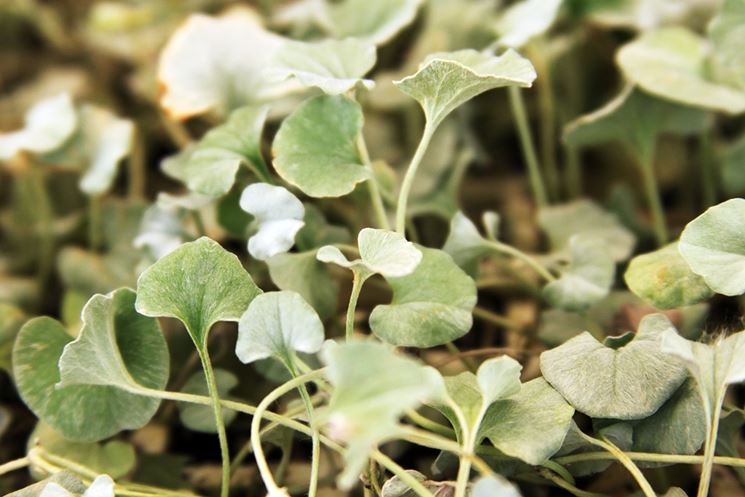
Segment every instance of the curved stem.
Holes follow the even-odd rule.
[[[592,444],[604,449],[614,456],[620,462],[621,462],[638,483],[645,497],[656,497],[656,494],[648,481],[636,464],[632,460],[629,456],[607,439],[599,440],[583,434],[583,438]]]
[[[544,207],[548,205],[548,200],[540,168],[536,154],[535,148],[528,122],[521,91],[519,87],[515,86],[509,86],[508,91],[510,104],[517,129],[525,162],[527,166],[529,178],[534,197],[536,202],[539,207]]]
[[[221,454],[222,467],[221,488],[221,497],[228,497],[230,486],[230,457],[226,431],[224,421],[222,414],[222,407],[215,377],[208,351],[206,348],[198,350],[204,371],[214,417],[217,431]]]
[[[308,497],[315,497],[317,491],[319,471],[320,455],[320,434],[317,428],[313,428],[313,422],[314,412],[313,405],[305,384],[301,384],[298,388],[302,401],[305,407],[309,423],[312,429],[312,445],[310,481],[308,492]],[[293,378],[297,380],[298,376],[297,371],[292,362],[288,362],[287,366]]]
[[[656,241],[658,246],[661,247],[667,242],[668,236],[665,217],[659,190],[654,170],[653,157],[653,148],[648,151],[641,153],[639,159],[642,175],[644,190],[651,213]]]
[[[436,128],[428,120],[425,125],[423,133],[414,155],[408,167],[402,183],[397,205],[396,216],[396,231],[405,236],[406,220],[406,212],[408,199],[410,192],[417,170],[426,151]]]
[[[525,253],[509,245],[496,241],[489,241],[488,244],[491,249],[498,253],[508,255],[518,259],[524,262],[539,274],[543,278],[548,282],[556,281],[556,279],[548,270],[532,257]]]
[[[568,492],[577,497],[608,497],[604,494],[601,494],[584,491],[578,488],[572,483],[564,479],[560,476],[545,468],[540,468],[538,471],[541,476],[547,479]]]
[[[366,278],[357,271],[353,271],[353,282],[349,301],[346,314],[345,329],[345,338],[347,342],[352,339],[354,334],[354,318],[359,295]]]
[[[0,476],[5,474],[25,467],[30,464],[28,457],[24,457],[15,460],[4,463],[0,465]]]
[[[256,462],[262,479],[269,495],[283,495],[287,492],[280,488],[274,479],[268,464],[261,445],[260,430],[261,420],[264,413],[273,402],[288,392],[320,377],[324,374],[324,370],[320,369],[312,372],[292,379],[276,388],[265,397],[257,407],[251,425],[251,440]]]
[[[420,482],[394,461],[377,449],[373,451],[371,455],[374,460],[387,469],[396,476],[420,497],[433,497],[432,493]]]
[[[371,201],[376,217],[377,223],[380,228],[388,230],[390,227],[385,209],[379,185],[373,169],[364,137],[361,131],[357,138],[357,147],[363,163],[370,172],[372,176],[367,182],[368,188],[370,193]]]

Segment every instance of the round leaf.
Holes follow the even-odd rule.
[[[322,319],[327,319],[335,314],[338,303],[338,287],[336,281],[331,276],[328,271],[317,259],[314,251],[307,252],[278,254],[266,260],[271,279],[279,289],[297,292],[309,303],[310,303]]]
[[[408,25],[415,19],[417,11],[423,0],[379,0],[372,2],[365,0],[346,0],[326,4],[326,27],[335,38],[353,37],[359,38],[374,44],[381,44],[389,40],[403,28]]]

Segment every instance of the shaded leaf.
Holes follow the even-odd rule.
[[[554,22],[558,14],[562,0],[523,0],[513,4],[506,9],[497,22],[496,29],[500,36],[498,41],[501,46],[507,47],[520,48],[533,38],[545,33]]]
[[[297,292],[313,307],[322,319],[327,319],[335,314],[338,302],[338,286],[324,266],[317,260],[315,251],[306,251],[308,252],[278,254],[266,260],[271,278],[274,283],[279,289]]]
[[[11,363],[13,344],[18,332],[23,325],[27,318],[26,314],[19,308],[9,303],[0,302],[0,369],[4,370],[10,374],[12,361]]]
[[[204,433],[216,433],[215,417],[212,407],[194,404],[182,403],[179,406],[181,423],[191,430]],[[232,372],[217,367],[214,371],[215,380],[220,398],[227,399],[232,389],[238,385],[238,379]],[[191,375],[183,387],[181,392],[198,395],[209,396],[209,391],[203,370]],[[223,423],[227,426],[236,418],[237,412],[223,407],[222,412]]]
[[[720,80],[745,91],[745,54],[742,49],[742,40],[745,35],[745,3],[741,0],[725,0],[722,4],[720,11],[711,21],[708,26],[708,35],[713,47],[712,59],[716,76]]]
[[[488,242],[479,232],[473,222],[469,219],[459,210],[450,220],[450,230],[442,250],[450,255],[458,266],[460,267],[470,275],[475,275],[477,271],[477,265],[479,260],[488,254],[493,251]],[[495,224],[499,221],[497,217],[497,221],[492,220]]]

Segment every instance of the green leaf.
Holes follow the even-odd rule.
[[[319,249],[316,256],[321,262],[331,263],[357,271],[361,271],[366,277],[372,274],[380,274],[387,278],[403,277],[414,273],[423,258],[423,253],[412,243],[406,240],[403,235],[392,231],[372,228],[363,228],[358,235],[358,245],[361,258],[350,262],[335,246],[324,246]]]
[[[39,154],[48,153],[62,146],[73,134],[78,124],[78,116],[72,100],[69,94],[64,93],[42,99],[31,107],[24,116],[24,127],[16,131],[0,134],[0,160],[7,160],[13,158],[19,151],[26,151]]]
[[[477,274],[477,267],[479,260],[493,251],[488,242],[479,232],[473,222],[469,219],[459,210],[450,220],[450,230],[442,250],[450,255],[458,266],[471,275]],[[496,220],[492,219],[492,227],[498,223],[498,217]]]
[[[397,354],[384,344],[372,342],[350,342],[339,345],[328,343],[322,350],[322,360],[327,366],[327,376],[334,388],[328,407],[318,411],[317,419],[324,424],[330,437],[348,444],[344,456],[346,465],[338,481],[340,488],[349,489],[355,482],[364,465],[370,450],[377,445],[396,436],[398,429],[398,419],[406,410],[416,407],[420,402],[437,399],[443,394],[444,387],[440,374],[434,369]]]
[[[43,491],[49,484],[54,483],[59,487],[51,487],[53,489],[61,487],[61,491],[81,495],[87,490],[84,484],[75,474],[66,470],[62,470],[45,479],[20,490],[8,494],[4,497],[41,497]],[[61,493],[62,497],[68,495],[67,493]]]
[[[298,293],[287,291],[265,293],[254,298],[240,319],[238,327],[238,337],[236,345],[236,355],[244,363],[250,363],[262,359],[273,357],[283,363],[289,368],[293,368],[295,352],[315,353],[320,350],[324,340],[324,331],[323,324],[313,308]]]
[[[548,237],[551,249],[555,251],[564,251],[568,250],[572,236],[581,234],[605,242],[607,246],[607,252],[615,262],[621,262],[631,257],[636,241],[634,235],[622,224],[616,215],[603,209],[591,200],[581,199],[572,202],[544,207],[539,210],[537,222]]]
[[[560,278],[547,284],[543,289],[543,296],[550,305],[564,310],[575,311],[583,310],[606,297],[609,293],[615,274],[615,265],[613,260],[607,252],[607,244],[604,240],[584,235],[575,235],[569,239],[569,264],[560,268],[561,274]]]
[[[716,449],[716,454],[724,456],[739,458],[740,454],[738,448],[742,440],[741,433],[742,426],[745,421],[745,412],[741,409],[733,409],[722,413],[718,433]],[[745,468],[739,467],[733,469],[741,482],[745,481]]]
[[[284,187],[271,185],[266,183],[254,183],[244,189],[240,198],[240,208],[255,217],[253,225],[258,231],[248,239],[248,251],[255,258],[259,260],[265,260],[277,254],[286,252],[292,248],[297,233],[304,225],[304,218],[305,212],[302,202]]]
[[[83,326],[78,337],[67,345],[58,361],[60,377],[59,388],[75,385],[96,385],[116,387],[131,392],[143,387],[163,390],[169,377],[169,358],[167,346],[157,321],[137,313],[134,308],[136,293],[124,287],[107,295],[94,295],[83,308],[82,315]]]
[[[492,89],[508,86],[530,87],[536,76],[535,70],[529,61],[510,49],[501,56],[496,56],[470,49],[431,54],[421,63],[416,73],[401,80],[394,82],[399,89],[419,102],[423,109],[429,125],[436,127],[456,108],[480,94]]]
[[[374,86],[374,81],[362,78],[372,69],[376,61],[376,50],[374,45],[359,39],[350,38],[342,40],[330,39],[318,42],[287,41],[275,54],[273,63],[276,67],[269,68],[269,73],[281,80],[294,78],[305,87],[316,87],[328,95],[339,95],[359,88],[370,89]]]
[[[456,265],[450,256],[441,250],[419,247],[423,256],[413,273],[406,276],[385,278],[393,289],[393,298],[390,304],[375,306],[369,319],[371,329],[376,336],[387,342],[398,346],[431,347],[452,341],[466,334],[472,326],[472,312],[477,300],[476,286],[473,280]]]
[[[713,293],[702,278],[691,271],[689,266],[679,253],[677,241],[662,248],[652,252],[634,257],[630,262],[624,275],[625,281],[630,290],[650,304],[660,309],[671,309],[699,303],[709,298]]]
[[[114,440],[104,443],[80,443],[67,440],[47,425],[42,422],[37,425],[29,440],[30,449],[34,446],[40,446],[44,451],[73,461],[87,467],[100,474],[106,474],[114,478],[124,477],[134,469],[136,462],[135,448],[129,443],[119,440]]]
[[[216,427],[213,409],[209,406],[181,403],[179,406],[181,422],[190,430],[205,433],[216,433]],[[238,379],[232,372],[217,367],[214,372],[217,389],[220,398],[227,399],[232,389],[238,385]],[[209,391],[203,371],[199,371],[190,377],[183,386],[182,392],[190,394],[209,396]],[[223,407],[222,412],[223,423],[227,426],[236,418],[237,412]]]
[[[8,303],[0,302],[0,368],[11,374],[12,364],[12,350],[16,335],[27,319],[26,315],[20,308]]]
[[[557,17],[562,0],[524,0],[512,4],[506,9],[497,22],[496,29],[500,36],[497,42],[503,47],[520,48],[533,38],[545,33],[551,26]]]
[[[151,256],[153,260],[157,260],[174,251],[193,236],[185,230],[182,217],[171,209],[165,209],[158,205],[152,205],[144,214],[137,235],[132,242],[134,247],[145,249],[146,253]]]
[[[540,465],[559,450],[569,430],[574,410],[545,380],[538,378],[523,384],[519,392],[511,397],[497,401],[488,410],[481,424],[480,436],[487,437],[495,447],[504,453],[532,465]]]
[[[564,140],[569,144],[575,146],[593,146],[615,141],[619,141],[631,149],[637,160],[650,155],[654,148],[658,135],[665,134],[688,135],[700,132],[707,127],[710,121],[708,114],[702,110],[688,107],[667,100],[664,95],[652,96],[630,85],[625,88],[621,93],[597,110],[579,117],[567,125],[564,132]]]
[[[474,484],[471,490],[470,497],[521,497],[521,494],[517,487],[504,478],[498,475],[481,477]]]
[[[107,293],[119,287],[126,286],[133,286],[136,281],[136,275],[133,270],[137,263],[138,253],[130,249],[128,254],[119,253],[103,254],[91,252],[77,247],[68,246],[61,250],[57,259],[58,272],[66,288],[82,293],[87,297],[95,293]]]
[[[643,317],[636,334],[631,341],[614,348],[600,343],[590,333],[585,332],[557,347],[541,354],[540,365],[544,378],[578,410],[594,418],[611,418],[625,420],[642,419],[656,412],[684,381],[686,376],[685,366],[677,359],[662,353],[661,340],[664,333],[675,328],[662,313]]]
[[[734,296],[745,293],[745,199],[733,198],[710,208],[687,225],[680,237],[679,251],[694,273],[702,277],[708,286],[714,291],[723,295]]]
[[[324,266],[317,260],[315,250],[306,252],[278,254],[266,260],[271,278],[275,285],[281,290],[294,291],[301,295],[316,311],[323,320],[335,315],[338,303],[338,286]]]
[[[268,110],[266,106],[247,105],[231,112],[226,122],[213,128],[202,137],[196,145],[191,148],[182,160],[163,161],[162,167],[165,173],[187,185],[191,191],[213,197],[218,197],[227,194],[234,184],[237,172],[243,163],[255,171],[262,177],[268,177],[268,171],[261,154],[261,138]]]
[[[161,88],[160,103],[172,117],[182,120],[208,112],[227,114],[231,110],[250,103],[263,102],[286,93],[292,88],[287,84],[279,84],[264,75],[264,69],[270,65],[274,54],[284,42],[283,38],[264,29],[255,14],[247,9],[232,9],[224,15],[216,17],[193,13],[173,34],[161,53],[158,68],[158,82]]]
[[[745,192],[745,168],[741,167],[745,160],[745,134],[732,144],[728,146],[723,155],[721,167],[721,187],[728,196],[733,196]]]
[[[248,305],[261,291],[255,284],[236,256],[222,248],[216,241],[203,237],[193,242],[186,243],[151,266],[139,276],[135,309],[142,314],[153,317],[172,317],[181,320],[199,350],[204,350],[209,330],[218,321],[238,321]]]
[[[682,27],[666,27],[644,33],[633,41],[623,46],[616,54],[616,59],[626,79],[637,85],[645,91],[664,99],[670,100],[691,106],[732,114],[738,114],[745,111],[745,93],[733,87],[710,80],[706,74],[707,58],[710,49],[705,39]]]
[[[725,0],[717,16],[712,19],[708,26],[708,35],[713,47],[712,61],[717,79],[745,91],[745,54],[742,49],[742,40],[745,35],[745,3],[741,0]]]
[[[325,26],[332,36],[336,38],[355,37],[377,45],[387,42],[403,28],[408,25],[415,19],[417,11],[423,0],[379,0],[375,2],[370,2],[363,0],[345,0],[338,2],[325,2]]]
[[[73,340],[62,325],[48,316],[31,319],[20,331],[13,352],[13,364],[16,386],[21,397],[34,414],[69,440],[81,442],[91,442],[107,438],[123,430],[136,429],[145,425],[152,417],[160,404],[159,400],[131,394],[114,387],[95,385],[75,385],[62,388],[56,387],[60,380],[58,363],[64,347]],[[152,369],[153,364],[138,354],[137,346],[127,347],[126,366],[133,374]],[[75,415],[71,417],[69,409],[71,405],[75,406]],[[136,380],[145,383],[148,379],[136,376]]]
[[[338,197],[350,193],[358,183],[371,178],[372,173],[361,161],[357,148],[357,139],[362,129],[363,117],[360,105],[346,96],[334,96],[322,95],[306,101],[284,120],[273,141],[274,168],[282,178],[308,195],[314,197]]]

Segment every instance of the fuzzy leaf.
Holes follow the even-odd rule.
[[[167,383],[169,372],[169,357],[166,343],[156,320],[137,313],[134,308],[136,295],[131,289],[123,288],[106,295],[94,295],[83,308],[82,315],[83,326],[78,337],[66,346],[59,360],[60,381],[59,388],[74,385],[96,385],[116,387],[126,391],[143,387],[163,389]],[[128,367],[127,362],[132,363],[132,354],[137,354],[137,369]],[[146,362],[150,366],[142,369],[140,360]]]
[[[270,185],[266,183],[254,183],[244,189],[240,198],[240,208],[254,216],[254,224],[259,231],[248,240],[248,251],[256,259],[265,260],[275,255],[286,252],[292,248],[296,234],[304,225],[305,210],[300,200],[284,187]]]
[[[500,36],[498,41],[500,45],[505,47],[520,48],[533,38],[546,32],[554,22],[557,16],[562,0],[523,0],[508,7],[497,22],[496,29]]]
[[[449,255],[442,251],[430,248],[418,247],[423,256],[413,273],[406,276],[385,278],[393,289],[393,298],[390,304],[376,306],[370,316],[370,326],[374,334],[386,342],[399,346],[431,347],[452,341],[464,335],[470,330],[472,323],[472,312],[477,299],[475,282],[457,266]]]
[[[492,89],[508,86],[530,87],[536,76],[535,70],[530,62],[512,50],[509,50],[499,57],[469,49],[431,54],[420,65],[416,73],[401,80],[394,82],[399,89],[419,102],[423,109],[428,122],[432,126],[438,126],[451,112],[464,103],[482,93]]]
[[[345,0],[338,2],[326,2],[326,27],[334,38],[355,37],[377,45],[385,43],[398,33],[401,29],[408,25],[415,19],[417,11],[423,0],[379,0],[371,3],[365,0]]]
[[[185,183],[191,191],[213,197],[219,197],[229,192],[235,181],[236,174],[243,163],[265,176],[269,175],[261,153],[261,137],[268,110],[266,106],[247,105],[231,112],[226,122],[215,127],[205,134],[195,146],[191,148],[183,160],[164,161],[162,167],[166,174]]]
[[[179,406],[181,422],[190,430],[205,433],[216,433],[216,427],[214,413],[212,407],[194,404],[182,403]],[[238,378],[231,372],[223,369],[215,368],[214,374],[219,396],[223,399],[229,398],[230,391],[238,385]],[[203,371],[199,371],[190,377],[182,388],[182,392],[192,394],[208,396],[209,391]],[[236,411],[224,408],[221,411],[224,424],[229,425],[237,415]]]
[[[201,352],[206,346],[207,336],[213,324],[219,321],[238,321],[248,305],[261,291],[255,284],[236,256],[225,250],[216,242],[205,236],[193,242],[186,243],[151,266],[140,275],[138,282],[136,309],[142,314],[153,317],[172,317],[180,320],[185,326],[194,343]]]
[[[487,240],[481,235],[473,222],[469,219],[459,210],[450,220],[450,230],[442,250],[450,255],[458,266],[471,275],[476,274],[478,261],[492,251]],[[496,224],[498,221],[491,220]]]
[[[714,291],[723,295],[734,296],[745,293],[745,199],[733,198],[710,208],[687,225],[680,237],[679,251],[694,273],[702,277],[708,286]]]
[[[295,352],[315,353],[320,350],[324,340],[324,331],[323,324],[313,308],[298,293],[286,291],[264,293],[253,300],[239,321],[236,354],[243,363],[249,363],[262,359],[273,357],[292,368]]]
[[[282,178],[308,195],[314,197],[338,197],[351,193],[357,184],[370,178],[372,173],[363,164],[357,151],[357,139],[363,126],[363,115],[359,104],[345,96],[332,96],[322,95],[306,101],[284,120],[273,142],[274,167]]]
[[[72,100],[69,94],[63,93],[39,101],[27,111],[24,117],[24,127],[17,131],[0,134],[0,160],[7,160],[13,158],[19,151],[26,151],[41,154],[50,152],[62,146],[73,134],[78,124],[78,116]]]
[[[630,262],[624,275],[625,282],[630,290],[650,304],[659,309],[671,309],[696,304],[709,298],[713,293],[702,278],[691,271],[689,266],[679,253],[677,241],[662,248],[652,252],[634,257]]]
[[[481,477],[475,482],[471,490],[470,497],[521,497],[521,494],[517,487],[504,478],[498,475],[493,476]]]
[[[585,332],[569,340],[562,345],[541,354],[540,365],[544,378],[578,410],[594,418],[611,418],[625,420],[645,418],[655,412],[677,389],[685,381],[686,373],[684,365],[678,360],[662,353],[661,343],[662,335],[668,330],[674,330],[673,325],[664,315],[656,314],[642,318],[637,334],[627,343],[620,342],[620,347],[612,341],[613,348],[598,342],[590,333]]]
[[[287,41],[275,54],[273,65],[277,66],[268,69],[268,73],[281,80],[294,77],[303,87],[316,87],[328,95],[339,95],[358,88],[371,89],[374,85],[374,81],[362,78],[372,69],[376,61],[376,50],[374,45],[355,38],[341,40],[330,39],[318,42]]]
[[[706,73],[707,58],[709,50],[706,40],[694,33],[682,27],[666,27],[644,33],[633,41],[625,45],[617,52],[616,60],[626,78],[647,92],[665,99],[696,107],[732,114],[738,114],[745,111],[745,93],[733,87],[708,79]]]
[[[575,311],[583,310],[607,296],[613,283],[615,272],[615,266],[614,262],[607,252],[607,245],[605,241],[584,235],[574,235],[569,241],[569,264],[561,269],[561,277],[547,284],[543,289],[544,298],[550,305],[564,310]]]
[[[317,260],[315,251],[306,251],[308,252],[278,254],[266,260],[271,278],[275,285],[281,290],[294,291],[301,295],[307,302],[311,304],[322,319],[327,319],[335,314],[338,302],[338,286],[325,267]]]
[[[98,385],[74,385],[62,388],[55,388],[60,380],[60,374],[57,366],[65,346],[74,340],[57,320],[46,317],[37,317],[26,323],[19,333],[13,352],[14,375],[19,394],[34,414],[69,440],[81,442],[91,442],[107,438],[123,430],[136,429],[145,425],[155,413],[160,403],[158,399],[144,397],[125,392],[118,388]],[[132,341],[124,354],[125,365],[139,383],[156,388],[163,385],[147,384],[148,378],[141,376],[141,372],[150,370],[153,366],[148,355],[139,355],[137,343]],[[75,416],[70,416],[69,408],[76,405]]]
[[[328,367],[327,376],[334,388],[328,407],[318,413],[318,420],[326,425],[328,435],[335,440],[346,442],[347,449],[344,455],[346,466],[338,481],[340,488],[349,489],[355,482],[364,465],[370,450],[375,446],[396,435],[399,417],[408,409],[413,408],[424,401],[438,399],[442,394],[444,389],[441,376],[435,369],[423,366],[413,360],[397,354],[384,344],[372,342],[350,342],[339,345],[328,343],[322,351],[322,360]]]

